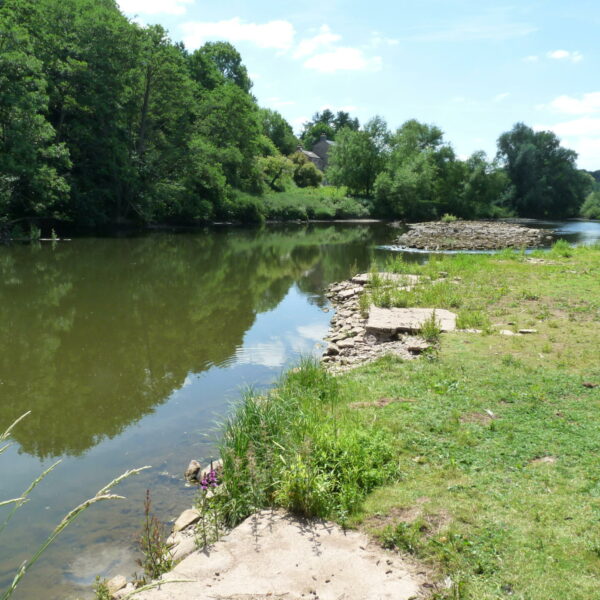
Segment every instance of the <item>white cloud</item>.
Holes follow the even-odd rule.
[[[571,148],[578,153],[578,167],[593,170],[600,168],[600,118],[587,117],[566,121],[557,123],[553,125],[534,125],[535,131],[548,130],[553,131],[556,135],[560,137],[563,145]]]
[[[530,55],[523,58],[524,63],[525,62],[528,62],[535,63],[539,61],[539,56],[535,55]]]
[[[503,101],[510,96],[510,93],[504,92],[506,93],[501,93],[495,96],[493,99],[494,102],[498,103]]]
[[[236,350],[235,359],[236,364],[252,364],[261,365],[267,367],[281,367],[286,362],[287,354],[284,343],[279,339],[272,339],[271,343],[259,343],[253,346],[245,346]]]
[[[308,340],[313,341],[322,341],[328,332],[328,324],[324,323],[312,323],[314,324],[299,326],[297,327],[297,331],[300,336]]]
[[[371,34],[370,46],[374,47],[378,47],[384,45],[390,46],[394,46],[399,44],[399,39],[388,38],[383,35],[380,32],[374,31]]]
[[[600,112],[600,92],[584,93],[580,99],[566,95],[561,95],[550,102],[550,107],[556,111],[567,114],[576,115],[588,115]]]
[[[600,136],[600,118],[585,117],[562,122],[549,126],[536,125],[534,128],[537,130],[550,130],[554,132],[559,136],[564,137],[593,136]]]
[[[341,36],[333,33],[328,25],[322,25],[318,34],[310,38],[305,39],[300,42],[293,55],[294,58],[302,58],[313,54],[323,48],[328,48],[337,41],[341,40]]]
[[[304,123],[311,121],[309,116],[299,116],[288,120],[288,121],[292,126],[294,131],[298,132],[302,130]]]
[[[382,65],[382,58],[378,56],[368,58],[361,49],[346,47],[339,47],[331,51],[315,55],[303,62],[306,68],[315,70],[324,73],[332,73],[338,71],[377,71],[381,69]]]
[[[208,40],[225,40],[233,42],[249,42],[261,48],[271,48],[281,50],[287,50],[292,46],[295,35],[294,27],[290,22],[283,20],[276,20],[261,24],[243,22],[238,16],[227,21],[211,22],[189,22],[181,25],[184,35],[184,44],[192,50],[199,47]]]
[[[570,51],[559,49],[547,53],[547,57],[551,59],[558,60],[564,60],[576,63],[581,61],[583,59],[583,55],[577,51]]]
[[[124,12],[130,14],[139,14],[152,15],[161,14],[180,15],[186,12],[186,5],[193,4],[194,0],[118,0],[119,7]]]

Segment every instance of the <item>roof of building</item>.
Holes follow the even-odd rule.
[[[300,149],[300,153],[301,152],[305,155],[310,158],[319,159],[321,159],[321,157],[315,153],[313,152],[302,149]]]

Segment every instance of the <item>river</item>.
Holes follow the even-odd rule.
[[[126,469],[149,464],[152,468],[115,489],[128,499],[94,506],[69,527],[25,578],[13,598],[20,600],[89,598],[94,576],[131,575],[136,569],[135,538],[139,531],[146,488],[151,490],[155,514],[167,522],[192,503],[194,491],[184,485],[182,474],[191,457],[205,462],[215,457],[216,422],[225,417],[244,389],[266,387],[302,355],[320,354],[331,315],[324,292],[327,285],[386,259],[398,230],[384,224],[273,225],[262,229],[218,228],[190,233],[158,233],[136,237],[76,239],[70,242],[17,245],[0,248],[0,431],[28,409],[32,412],[14,431],[14,445],[0,457],[0,500],[18,496],[40,472],[61,458],[62,462],[36,489],[0,537],[0,591],[7,586],[19,564],[28,557],[67,512]],[[559,228],[560,236],[576,244],[600,239],[600,223],[575,221],[545,225]]]

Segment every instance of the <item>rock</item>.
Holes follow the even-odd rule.
[[[452,223],[432,222],[411,224],[409,231],[398,238],[398,243],[404,246],[427,250],[493,250],[505,248],[512,248],[535,247],[543,245],[547,240],[548,232],[543,230],[524,227],[519,225],[497,221],[457,221]]]
[[[538,330],[534,329],[519,329],[518,333],[519,332],[521,334],[536,334]]]
[[[517,334],[511,330],[501,330],[498,332],[502,335],[509,336],[513,336]]]
[[[116,600],[120,600],[124,598],[135,591],[135,587],[134,584],[130,582],[124,587],[112,595],[112,597]]]
[[[199,479],[203,478],[209,474],[211,470],[217,471],[223,467],[223,459],[212,460],[200,473]]]
[[[338,293],[338,296],[342,301],[350,298],[357,294],[360,290],[357,288],[350,288],[350,289],[342,291]]]
[[[353,338],[348,338],[346,339],[340,340],[337,344],[337,346],[341,349],[353,348],[355,346],[355,342]]]
[[[118,591],[124,588],[127,584],[126,578],[122,575],[117,575],[109,580],[106,584],[106,586],[111,597],[115,595]]]
[[[189,555],[197,549],[196,537],[194,533],[190,531],[182,531],[174,534],[169,538],[170,542],[169,554],[174,562],[177,562]]]
[[[335,356],[339,354],[339,349],[336,343],[330,343],[327,348],[326,353],[329,356]]]
[[[198,521],[200,517],[199,511],[195,509],[187,509],[181,513],[175,522],[173,527],[173,531],[176,532],[180,531],[188,527]]]
[[[407,350],[412,353],[418,354],[430,348],[432,345],[425,340],[421,338],[416,338],[412,337],[404,340]]]
[[[185,478],[188,480],[197,480],[201,469],[201,464],[196,460],[192,459],[189,464],[185,472]]]
[[[454,331],[456,327],[456,314],[444,309],[420,308],[382,308],[372,306],[369,311],[369,315],[366,326],[367,333],[390,338],[400,332],[416,332],[420,331],[424,323],[431,318],[435,311],[435,318],[442,332]]]
[[[404,274],[384,272],[376,273],[380,280],[397,283],[409,286],[417,284],[420,280],[420,276],[412,274]],[[367,284],[372,276],[370,272],[356,275],[352,278],[352,282],[363,285]]]

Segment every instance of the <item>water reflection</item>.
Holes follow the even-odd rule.
[[[154,468],[119,489],[129,500],[126,504],[100,505],[67,530],[15,595],[15,600],[85,598],[87,592],[78,585],[89,583],[94,574],[133,573],[132,541],[139,526],[144,489],[151,487],[157,514],[168,519],[190,503],[192,491],[183,488],[180,474],[190,457],[209,458],[214,451],[214,422],[247,385],[268,385],[285,366],[302,354],[313,352],[327,330],[330,315],[321,310],[328,304],[323,292],[327,284],[369,267],[376,254],[375,247],[392,239],[395,232],[384,225],[333,225],[308,227],[284,226],[252,231],[232,229],[180,235],[160,234],[134,239],[84,239],[54,246],[16,246],[0,249],[0,430],[27,409],[33,412],[15,431],[16,446],[0,458],[0,498],[16,497],[54,457],[63,457],[63,464],[37,488],[34,496],[7,530],[0,546],[0,589],[4,589],[15,567],[35,548],[67,510],[89,496],[117,474],[133,466],[152,464]]]
[[[29,408],[33,415],[14,433],[23,451],[42,457],[80,454],[106,436],[112,437],[145,415],[185,384],[188,373],[199,373],[215,365],[230,365],[234,360],[274,367],[286,362],[280,342],[265,342],[241,349],[244,333],[252,326],[257,313],[275,309],[296,280],[318,306],[325,302],[322,292],[324,282],[336,276],[341,267],[338,253],[325,250],[332,244],[341,245],[346,259],[354,243],[358,256],[370,236],[368,227],[332,227],[262,232],[221,231],[207,235],[178,236],[162,235],[136,239],[82,240],[55,247],[25,247],[3,250],[0,261],[0,335],[5,351],[0,354],[0,378],[1,386],[0,423],[7,423]]]

